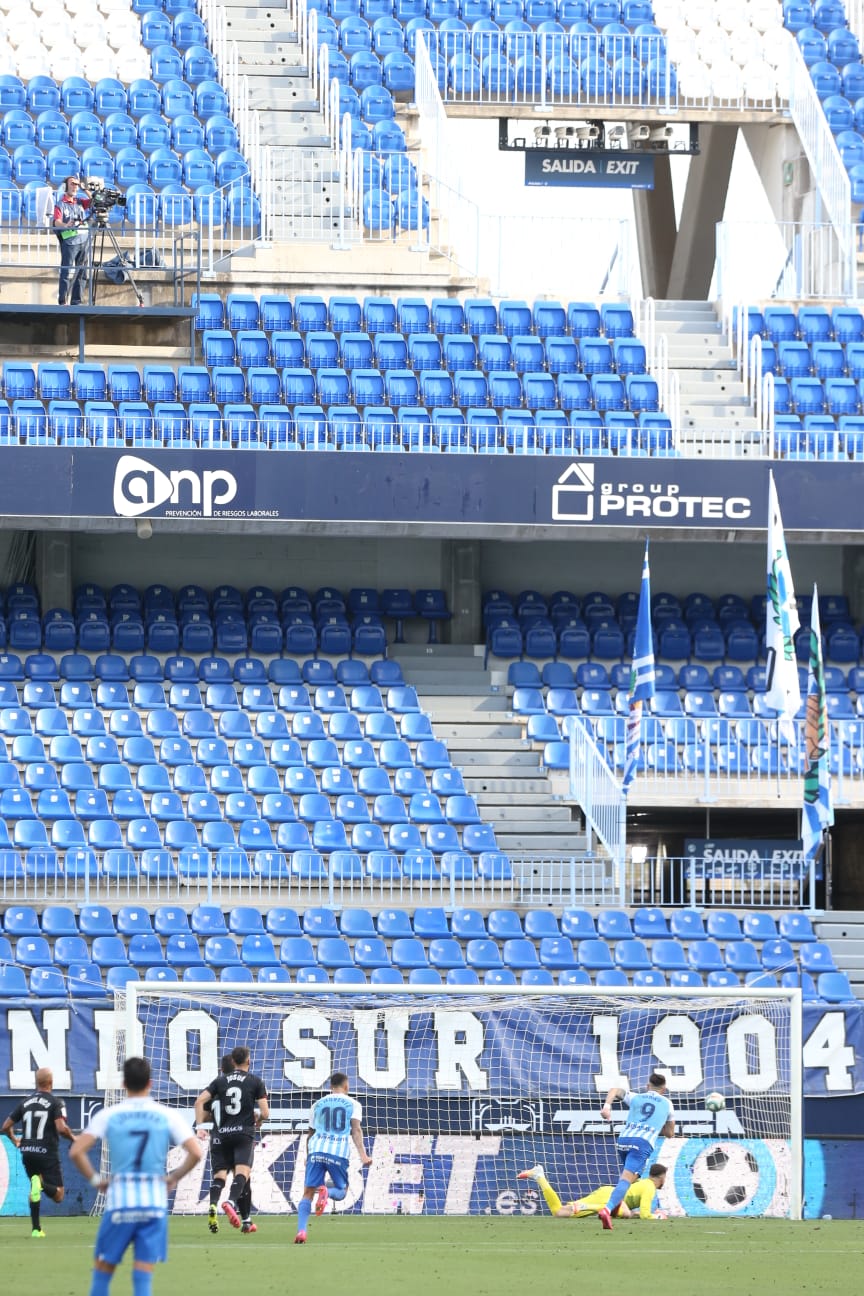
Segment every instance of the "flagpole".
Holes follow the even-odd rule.
[[[791,745],[797,742],[795,718],[801,705],[801,695],[795,649],[795,635],[800,626],[785,537],[773,472],[769,471],[766,583],[766,704],[777,711],[776,730],[777,764],[777,798],[781,798],[781,737]]]

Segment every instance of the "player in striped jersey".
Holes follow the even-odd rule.
[[[628,1109],[628,1116],[618,1136],[617,1147],[622,1166],[620,1178],[612,1193],[606,1206],[599,1209],[597,1214],[603,1228],[608,1230],[612,1228],[611,1217],[652,1157],[658,1138],[673,1138],[675,1130],[674,1108],[666,1092],[666,1076],[657,1072],[651,1072],[645,1093],[633,1093],[617,1087],[610,1089],[600,1113],[604,1120],[611,1120],[611,1104],[620,1098]]]
[[[298,1231],[294,1240],[298,1245],[307,1241],[306,1231],[314,1197],[316,1215],[322,1214],[329,1199],[342,1200],[347,1193],[350,1144],[354,1143],[364,1167],[372,1163],[366,1152],[362,1132],[362,1107],[358,1101],[350,1097],[348,1077],[343,1072],[334,1072],[330,1079],[330,1093],[316,1102],[311,1111],[308,1138],[304,1195],[298,1207]],[[329,1173],[331,1183],[328,1191],[326,1178]]]
[[[128,1097],[118,1105],[102,1109],[73,1143],[69,1156],[78,1170],[100,1191],[107,1191],[105,1209],[97,1236],[90,1296],[108,1296],[112,1275],[129,1246],[134,1247],[133,1296],[150,1296],[153,1268],[167,1258],[167,1229],[168,1195],[204,1154],[200,1142],[178,1114],[150,1099],[151,1076],[150,1063],[141,1057],[125,1060],[122,1079]],[[95,1171],[87,1153],[99,1139],[105,1141],[111,1166],[108,1178]],[[181,1145],[187,1155],[177,1168],[166,1175],[166,1160],[171,1144]]]

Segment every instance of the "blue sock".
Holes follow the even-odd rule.
[[[620,1178],[611,1195],[607,1204],[607,1208],[610,1213],[619,1205],[632,1185],[627,1178]]]
[[[113,1275],[99,1270],[94,1269],[92,1273],[90,1296],[108,1296],[111,1280]]]
[[[152,1288],[152,1272],[145,1271],[133,1268],[132,1274],[133,1290],[133,1296],[150,1296]]]
[[[312,1207],[312,1200],[304,1197],[301,1201],[298,1208],[298,1232],[306,1231]]]

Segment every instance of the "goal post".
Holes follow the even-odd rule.
[[[259,1212],[291,1213],[302,1196],[307,1115],[335,1070],[344,1071],[362,1107],[364,1132],[374,1163],[364,1173],[352,1148],[349,1191],[339,1210],[363,1213],[532,1215],[546,1210],[534,1183],[517,1179],[518,1172],[540,1162],[564,1202],[619,1179],[615,1139],[626,1109],[616,1106],[610,1127],[599,1114],[609,1088],[641,1090],[653,1070],[664,1072],[676,1115],[676,1137],[659,1141],[655,1158],[668,1168],[661,1203],[672,1214],[802,1217],[802,998],[799,990],[563,987],[380,987],[137,982],[117,996],[118,1059],[142,1052],[152,1061],[154,1098],[191,1115],[196,1096],[218,1073],[221,1056],[239,1043],[250,1047],[252,1069],[264,1079],[270,1098],[270,1114],[253,1166],[253,1198]],[[180,1185],[175,1212],[206,1212],[209,1175],[204,1163]],[[724,1109],[709,1113],[705,1097],[715,1090],[725,1097]]]

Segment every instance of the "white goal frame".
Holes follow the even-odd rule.
[[[181,982],[159,983],[129,982],[116,996],[116,1049],[118,1062],[143,1050],[142,1032],[138,1017],[140,1000],[189,999],[189,1009],[245,997],[282,1000],[287,1014],[295,1008],[328,1007],[356,1005],[358,1010],[383,1009],[413,1004],[443,1011],[483,999],[490,1008],[496,1000],[524,1000],[527,1007],[532,1001],[543,1000],[587,1006],[593,1001],[619,1000],[628,1007],[629,1001],[659,1010],[665,1000],[687,1013],[689,1007],[728,1007],[745,1002],[779,1001],[789,1006],[789,1095],[789,1127],[782,1137],[788,1139],[790,1150],[789,1219],[801,1220],[803,1208],[803,1023],[801,989],[709,988],[567,986],[563,987],[419,985],[367,986],[327,984],[265,984],[242,982]],[[687,1098],[671,1083],[670,1096],[678,1108]],[[122,1089],[106,1089],[106,1102],[122,1098]],[[597,1092],[597,1110],[605,1094]],[[655,1065],[662,1070],[662,1057]]]

